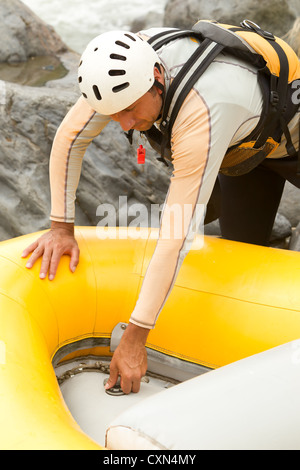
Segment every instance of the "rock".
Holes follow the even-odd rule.
[[[51,147],[56,131],[64,116],[77,99],[78,93],[53,86],[38,88],[0,82],[0,124],[2,131],[0,137],[0,214],[2,230],[0,234],[1,240],[43,229],[49,227],[50,199],[48,169]],[[76,225],[96,225],[101,222],[96,210],[100,204],[109,204],[115,208],[118,222],[119,196],[126,197],[128,207],[137,201],[145,206],[145,210],[151,212],[151,204],[162,204],[168,186],[168,173],[157,160],[154,153],[148,148],[148,161],[144,168],[136,164],[135,148],[131,148],[122,130],[115,123],[111,123],[89,147],[84,158],[81,178],[78,189],[76,205]]]
[[[294,23],[292,28],[288,31],[286,35],[283,36],[283,38],[294,50],[299,57],[300,57],[300,17],[298,17]]]
[[[300,190],[287,181],[285,187],[278,211],[286,217],[291,223],[292,227],[296,227],[300,220]]]
[[[181,0],[168,0],[165,10],[164,25],[167,26],[184,28],[190,27],[199,19],[212,19],[229,24],[238,25],[244,19],[250,19],[258,24],[263,28],[270,31],[274,34],[280,36],[284,35],[292,26],[297,17],[300,16],[300,5],[298,1],[276,0],[244,0],[243,2],[236,0],[228,0],[225,2],[221,0],[213,0],[209,1],[203,0],[187,0],[184,2]]]
[[[0,209],[1,225],[5,230],[1,235],[3,240],[5,235],[12,237],[45,228],[49,225],[49,211],[50,207],[48,173],[49,156],[53,139],[58,125],[67,110],[75,99],[75,95],[65,93],[63,98],[57,99],[57,91],[43,88],[33,88],[1,82],[1,88],[0,123],[2,131],[0,137]]]
[[[292,227],[290,222],[284,215],[279,212],[278,212],[276,216],[276,217],[273,228],[271,238],[271,242],[279,240],[284,240],[292,235]]]
[[[299,223],[295,229],[293,231],[290,241],[289,245],[289,249],[295,251],[300,251],[300,221]]]
[[[56,33],[53,28],[47,25],[41,20],[28,8],[20,0],[1,0],[0,5],[0,28],[1,32],[0,55],[0,62],[15,62],[24,61],[33,56],[55,55],[66,51],[67,47]]]
[[[204,230],[204,234],[207,235],[216,236],[221,237],[221,232],[220,227],[219,220],[214,220],[216,221],[211,222],[203,227],[202,230]]]
[[[133,32],[137,32],[145,29],[149,29],[153,27],[161,27],[163,24],[163,16],[162,14],[158,12],[153,11],[148,13],[143,16],[136,18],[132,23],[130,29]]]

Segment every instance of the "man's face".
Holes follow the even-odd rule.
[[[154,86],[148,92],[126,109],[112,115],[111,118],[119,123],[124,131],[134,130],[141,131],[149,130],[158,118],[162,107],[162,94],[161,90]],[[158,79],[160,75],[155,72],[156,78]]]

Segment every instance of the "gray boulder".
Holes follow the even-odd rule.
[[[279,208],[279,212],[283,214],[291,223],[292,227],[296,227],[300,220],[300,190],[287,181],[285,187],[283,194],[280,204]]]
[[[283,38],[294,50],[299,57],[300,57],[300,16],[299,16],[294,23],[292,28],[283,36]]]
[[[0,5],[0,26],[1,34],[0,57],[0,62],[14,62],[25,61],[32,56],[55,55],[66,51],[67,47],[56,33],[52,27],[46,24],[40,19],[27,7],[20,0],[1,0]]]
[[[163,15],[158,12],[152,11],[148,13],[133,20],[130,29],[132,32],[136,32],[154,27],[159,27],[163,26]]]
[[[290,241],[289,245],[289,249],[295,251],[300,251],[300,222],[295,229],[293,231]]]
[[[0,240],[46,228],[49,226],[50,200],[48,169],[50,152],[56,131],[64,116],[77,99],[78,93],[54,86],[38,88],[0,82],[0,124],[2,131],[0,135],[0,216],[1,223]],[[84,159],[81,178],[78,189],[76,205],[76,225],[97,225],[101,221],[97,214],[97,209],[100,204],[111,204],[115,209],[118,223],[118,213],[120,205],[119,195],[125,196],[128,206],[138,203],[143,204],[150,213],[151,204],[161,204],[165,196],[168,182],[168,173],[156,159],[154,152],[148,149],[148,162],[143,168],[136,163],[135,148],[130,146],[120,127],[111,122],[96,140],[89,146]]]
[[[165,10],[164,22],[165,26],[180,27],[191,27],[198,19],[212,19],[229,24],[238,25],[242,19],[250,19],[258,24],[263,28],[279,36],[286,34],[293,24],[298,15],[300,17],[300,3],[296,0],[244,0],[243,2],[238,0],[212,0],[208,1],[204,0],[187,0],[183,2],[182,0],[168,0]]]

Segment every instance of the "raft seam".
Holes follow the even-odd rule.
[[[134,429],[130,426],[122,425],[113,425],[108,428],[106,432],[106,445],[107,443],[107,436],[108,432],[112,429],[122,428],[127,429],[133,432],[133,433],[137,433],[139,437],[141,437],[149,441],[153,444],[157,446],[160,450],[167,450],[169,449],[158,442],[158,441],[147,434],[146,434],[139,429],[140,428]]]
[[[299,309],[295,309],[287,307],[282,307],[277,305],[267,304],[257,302],[238,298],[224,295],[225,294],[219,294],[212,292],[208,291],[204,291],[182,286],[175,285],[174,288],[178,288],[183,289],[190,291],[194,291],[195,292],[204,294],[213,295],[217,297],[221,297],[237,301],[255,305],[267,307],[274,308],[282,310],[288,310],[294,312],[300,312],[300,306]]]

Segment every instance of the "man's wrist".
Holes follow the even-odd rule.
[[[150,329],[144,328],[136,325],[132,323],[129,323],[125,331],[123,336],[125,336],[127,341],[132,342],[139,342],[145,345]]]
[[[62,229],[67,231],[71,233],[72,234],[74,234],[74,223],[59,222],[55,221],[51,221],[51,230]]]

